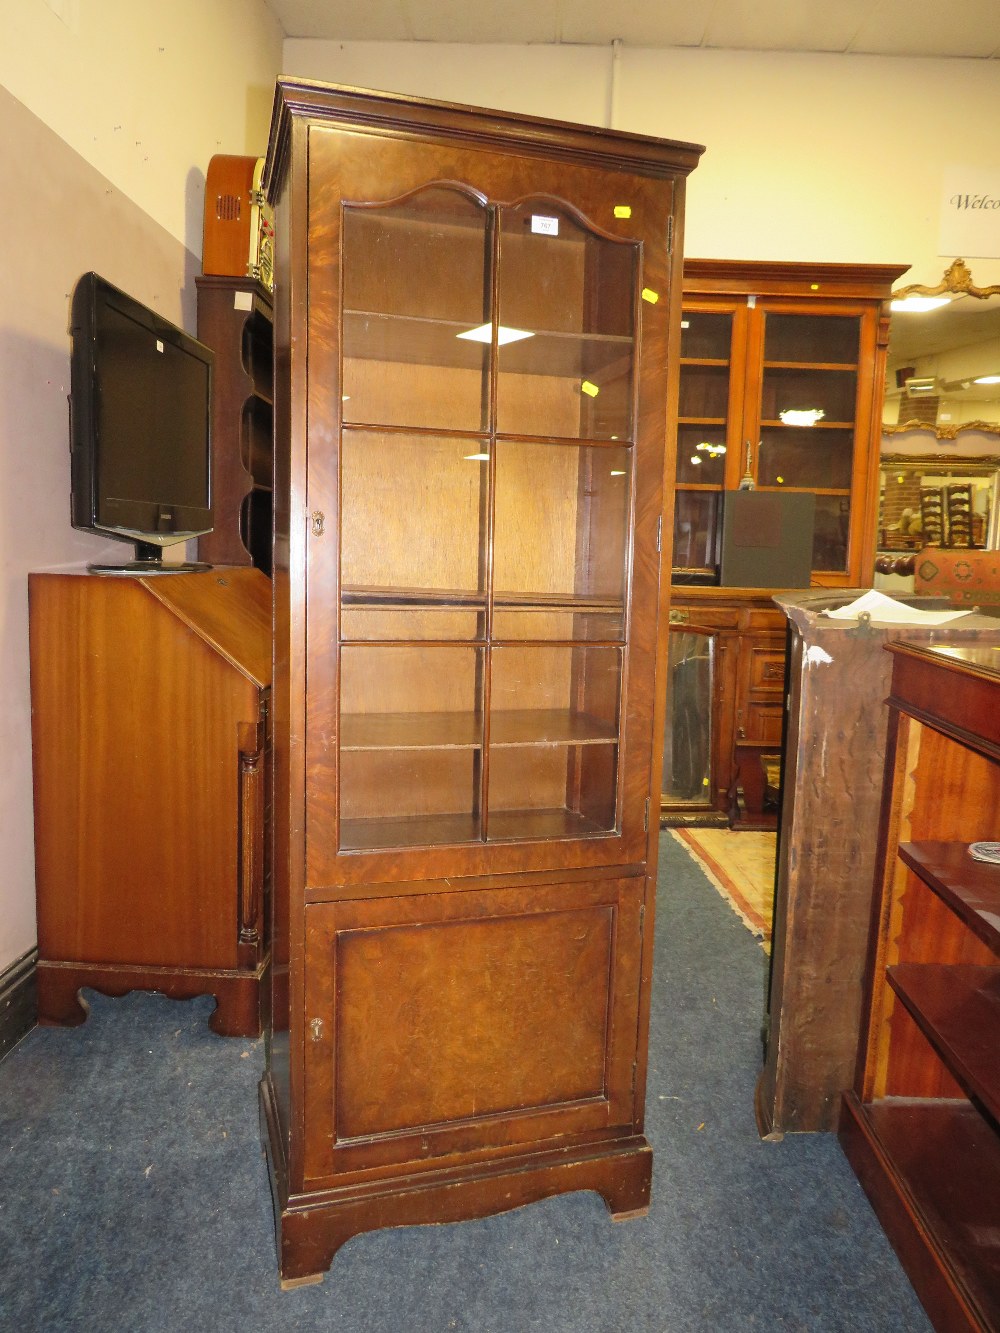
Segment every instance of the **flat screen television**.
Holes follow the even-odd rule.
[[[91,271],[77,282],[71,305],[71,520],[73,527],[134,544],[136,558],[124,565],[91,566],[95,571],[120,574],[186,572],[211,566],[162,562],[163,548],[208,533],[213,527],[211,485],[211,398],[213,355],[211,349]]]

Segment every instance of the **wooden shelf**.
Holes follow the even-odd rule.
[[[341,751],[440,749],[478,749],[483,745],[483,718],[473,713],[443,712],[407,713],[345,714],[341,716]],[[490,747],[617,744],[618,734],[614,726],[590,715],[557,709],[526,709],[494,712],[491,717]]]
[[[483,373],[488,363],[489,345],[458,336],[473,326],[467,322],[368,311],[348,310],[344,312],[344,350],[346,359],[383,361],[470,370]],[[498,350],[501,373],[537,374],[561,377],[580,377],[607,371],[627,373],[631,360],[629,353],[634,341],[630,336],[534,329],[530,337],[502,345]]]
[[[617,743],[618,733],[614,725],[588,714],[556,709],[544,710],[495,711],[491,717],[490,743],[492,748],[537,745],[585,745]]]
[[[441,814],[435,815],[340,820],[340,846],[342,851],[362,851],[395,848],[410,848],[475,842],[480,840],[480,827],[478,819],[469,814]]]
[[[833,372],[855,372],[859,369],[857,362],[804,362],[781,360],[765,360],[763,364],[764,370],[777,370]]]
[[[577,812],[561,808],[497,811],[489,816],[489,841],[532,839],[566,839],[603,835],[608,836],[615,831],[601,826]]]
[[[479,820],[475,816],[458,814],[341,820],[340,845],[343,851],[435,846],[483,841]],[[570,839],[580,837],[611,836],[614,832],[573,811],[557,808],[551,809],[503,811],[492,814],[489,820],[489,841]]]
[[[382,750],[477,749],[482,747],[482,719],[471,713],[448,712],[342,714],[340,724],[340,752]]]
[[[384,587],[345,585],[342,590],[342,604],[357,609],[385,610],[396,607],[432,609],[458,607],[471,607],[486,610],[485,592],[473,590],[402,587]],[[619,598],[581,594],[520,591],[496,591],[493,597],[493,605],[508,610],[537,611],[564,610],[586,612],[597,611],[624,612],[624,600]]]
[[[974,860],[968,853],[968,844],[961,842],[925,841],[899,844],[898,854],[908,867],[936,893],[984,943],[1000,952],[1000,867]]]
[[[950,1071],[969,1094],[979,1099],[996,1119],[1000,1119],[1000,1063],[997,1059],[996,1035],[1000,1027],[1000,968],[968,965],[905,963],[887,969],[888,981]]]
[[[783,422],[779,417],[760,421],[761,428],[771,431],[792,432],[800,432],[804,435],[834,430],[839,431],[853,431],[854,423],[850,421],[826,420],[818,421],[811,425],[799,425]]]
[[[861,1106],[852,1096],[847,1108],[867,1142],[859,1146],[865,1155],[874,1147],[878,1161],[892,1163],[886,1185],[899,1201],[903,1215],[913,1219],[922,1236],[932,1236],[935,1251],[947,1257],[948,1270],[958,1289],[958,1299],[973,1311],[979,1324],[953,1323],[947,1327],[1000,1328],[1000,1250],[996,1244],[1000,1229],[1000,1139],[969,1103],[957,1100],[885,1100]],[[936,1280],[930,1264],[919,1277],[913,1274],[916,1285]],[[858,1147],[848,1142],[848,1156],[856,1161]]]

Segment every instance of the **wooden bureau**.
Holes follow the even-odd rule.
[[[83,986],[116,996],[134,989],[157,990],[176,998],[213,994],[219,1003],[210,1024],[223,1035],[259,1034],[266,953],[264,933],[267,802],[266,726],[271,649],[270,581],[254,568],[218,568],[210,572],[133,577],[38,573],[29,578],[32,720],[39,960],[37,970],[40,1023],[75,1024],[87,1016],[78,994]]]

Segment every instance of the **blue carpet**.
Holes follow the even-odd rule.
[[[917,1333],[930,1327],[833,1135],[808,1135],[762,1144],[756,1133],[751,1102],[759,1064],[766,958],[681,847],[663,837],[646,1128],[655,1152],[653,1208],[647,1219],[615,1226],[596,1195],[565,1196],[482,1221],[356,1236],[340,1250],[323,1284],[282,1293],[277,1281],[269,1190],[257,1133],[256,1087],[263,1059],[261,1042],[217,1038],[205,1024],[213,1001],[174,1002],[140,993],[116,1001],[88,993],[92,1016],[79,1029],[35,1029],[0,1066],[0,1328],[21,1333],[69,1329],[100,1333],[331,1330],[337,1333],[595,1333],[774,1330]]]

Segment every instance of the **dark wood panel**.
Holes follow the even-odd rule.
[[[426,1169],[452,1154],[609,1129],[632,1120],[632,1065],[639,1002],[644,880],[585,880],[536,886],[357,900],[311,907],[308,912],[306,1027],[308,1033],[307,1089],[308,1171],[316,1180],[349,1172],[371,1173],[405,1161]]]
[[[340,1012],[335,1060],[338,1139],[383,1135],[401,1130],[604,1097],[613,917],[606,906],[543,915],[376,928],[340,935],[334,963]]]

